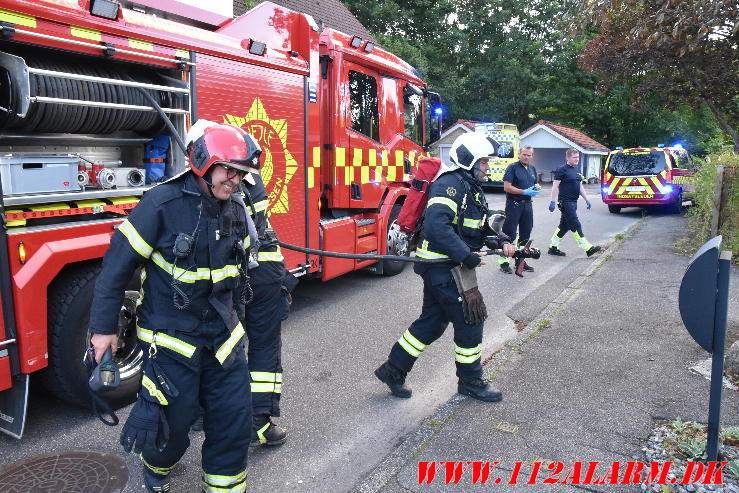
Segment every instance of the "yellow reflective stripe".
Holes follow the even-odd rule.
[[[132,248],[143,257],[148,259],[152,255],[153,249],[139,234],[131,223],[126,219],[117,228],[127,239]]]
[[[211,271],[211,278],[214,284],[227,278],[231,277],[235,277],[239,275],[238,267],[235,265],[227,265],[222,268]]]
[[[162,254],[158,250],[151,255],[151,260],[164,271],[173,276],[175,280],[187,283],[193,283],[199,280],[209,280],[211,277],[211,271],[207,268],[198,268],[197,271],[191,271],[177,267],[165,260]]]
[[[471,348],[464,348],[460,347],[455,344],[455,352],[460,355],[470,355],[479,354],[481,351],[481,345]]]
[[[10,22],[11,23],[19,26],[35,28],[37,27],[37,22],[35,17],[29,15],[23,14],[8,10],[0,9],[0,21]]]
[[[260,201],[255,203],[254,204],[254,209],[256,213],[261,212],[267,210],[268,204],[268,199],[264,199]]]
[[[162,346],[187,357],[187,358],[191,358],[196,350],[195,346],[191,345],[186,342],[163,333],[157,333],[156,338],[156,342],[157,346]],[[153,331],[146,329],[137,326],[137,335],[140,340],[151,344],[154,340]]]
[[[281,393],[281,384],[260,382],[251,382],[250,387],[252,392],[280,393]]]
[[[207,482],[202,482],[203,492],[206,493],[242,493],[246,491],[246,486],[245,482],[235,486],[231,487],[220,487],[212,486],[206,483]]]
[[[284,258],[280,250],[273,252],[261,252],[263,251],[258,252],[257,259],[259,261],[283,261]]]
[[[142,452],[139,457],[145,467],[158,474],[162,475],[166,475],[170,473],[175,467],[177,463],[171,466],[167,467],[160,467],[154,466],[145,461]]]
[[[225,343],[217,350],[215,355],[217,360],[222,364],[231,353],[233,349],[238,342],[244,336],[245,332],[243,328],[241,323],[238,323]]]
[[[248,249],[251,245],[251,238],[252,237],[248,236],[244,238],[243,245],[245,249]]]
[[[456,202],[450,198],[444,197],[434,197],[429,200],[427,204],[427,208],[435,204],[440,204],[445,205],[452,209],[452,210],[456,215],[458,206]]]
[[[203,480],[213,486],[229,486],[234,483],[241,482],[245,480],[247,476],[247,471],[245,470],[240,473],[236,475],[232,476],[226,475],[214,475],[203,472]]]
[[[157,387],[155,383],[147,376],[143,374],[142,381],[142,386],[148,391],[150,395],[158,400],[159,404],[164,406],[168,405],[168,401],[164,395]]]
[[[423,240],[420,247],[417,248],[416,252],[416,256],[420,258],[432,259],[443,258],[450,258],[446,255],[428,250],[428,240]]]
[[[420,355],[422,351],[418,350],[409,343],[402,337],[397,341],[402,348],[406,350],[407,353],[416,358],[418,358]]]
[[[466,227],[470,228],[479,229],[482,225],[484,220],[480,219],[471,219],[465,218],[463,222],[463,226]]]
[[[260,382],[275,382],[282,383],[282,373],[258,372],[250,372],[250,377],[251,375],[252,380]]]
[[[406,341],[413,345],[417,350],[422,351],[426,348],[426,345],[421,342],[410,333],[409,329],[404,333],[403,337]]]

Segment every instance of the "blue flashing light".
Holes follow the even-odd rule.
[[[443,108],[441,107],[435,107],[434,110],[434,114],[438,116],[441,116],[443,113]]]
[[[680,142],[677,142],[671,146],[678,149],[684,149],[684,147],[682,143]]]
[[[673,189],[674,188],[670,185],[666,185],[665,187],[664,185],[664,190],[666,194],[668,194],[672,193]]]
[[[607,194],[609,193],[609,187],[607,186],[605,186],[601,188],[602,193]]]

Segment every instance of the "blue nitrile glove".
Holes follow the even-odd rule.
[[[588,200],[586,200],[586,209],[590,210],[592,205],[590,201]]]
[[[554,201],[550,201],[549,207],[548,208],[550,212],[554,212],[556,205]]]
[[[144,447],[149,446],[156,447],[163,451],[165,444],[158,443],[157,437],[160,430],[160,421],[163,414],[161,407],[157,404],[140,397],[135,404],[126,422],[123,427],[120,437],[120,442],[127,454],[133,450],[137,454],[141,452]],[[165,434],[167,439],[169,434],[167,429],[166,432],[161,434],[163,439]]]
[[[533,187],[528,188],[523,191],[525,195],[532,197],[538,196],[537,195],[541,192],[534,187],[536,186],[531,186]]]

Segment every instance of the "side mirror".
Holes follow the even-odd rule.
[[[442,126],[443,109],[440,94],[429,91],[426,91],[425,108],[427,117],[426,118],[426,147],[439,140],[441,134]]]

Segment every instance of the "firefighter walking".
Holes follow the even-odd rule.
[[[414,264],[414,271],[422,277],[424,283],[422,312],[391,349],[388,360],[375,371],[376,377],[388,386],[393,395],[403,398],[411,397],[411,390],[405,386],[406,376],[426,347],[441,336],[450,322],[454,328],[455,359],[459,393],[484,401],[495,402],[502,399],[502,395],[482,380],[481,351],[483,326],[487,313],[483,298],[476,285],[464,291],[458,288],[453,275],[453,269],[461,264],[474,276],[475,268],[484,264],[478,251],[486,244],[492,248],[502,247],[506,256],[512,256],[515,250],[513,245],[497,237],[486,236],[488,208],[480,182],[486,175],[489,157],[495,156],[498,144],[481,134],[465,134],[456,139],[449,151],[453,169],[442,174],[434,181],[429,190],[429,198],[423,217],[423,238],[415,254],[421,259],[451,259],[455,263]]]
[[[553,183],[549,208],[550,213],[555,210],[555,196],[558,200],[557,204],[561,212],[560,222],[551,239],[548,254],[556,256],[563,256],[567,255],[559,247],[561,241],[567,232],[571,230],[580,248],[584,250],[588,258],[602,249],[600,246],[593,245],[587,241],[584,235],[580,221],[577,215],[577,201],[581,195],[585,201],[586,207],[590,211],[591,205],[583,184],[583,178],[578,168],[580,152],[571,148],[566,150],[566,163],[555,170],[553,177]]]
[[[95,290],[90,322],[93,344],[98,361],[109,345],[115,347],[118,314],[126,288],[136,270],[140,268],[142,283],[138,311],[138,337],[144,353],[141,390],[121,433],[121,443],[127,452],[141,453],[144,481],[149,492],[170,491],[169,475],[190,444],[188,433],[201,405],[204,409],[204,429],[206,438],[202,448],[202,490],[206,492],[245,492],[247,472],[247,452],[252,430],[251,396],[247,385],[249,373],[244,352],[244,329],[241,322],[249,290],[247,272],[249,247],[256,239],[256,232],[237,187],[252,166],[257,166],[261,149],[255,140],[240,128],[229,125],[205,126],[195,123],[188,136],[191,169],[150,190],[113,235]]]
[[[503,178],[506,197],[505,213],[506,217],[501,231],[511,238],[517,238],[518,247],[524,245],[529,241],[533,226],[533,211],[531,199],[540,193],[540,188],[537,183],[537,170],[531,163],[534,155],[534,149],[530,146],[522,146],[519,150],[519,161],[511,164],[507,167]],[[499,257],[500,271],[510,275],[513,271],[510,266],[507,258]],[[534,268],[528,265],[522,260],[517,259],[516,269],[519,262],[524,262],[523,271],[533,272]]]

